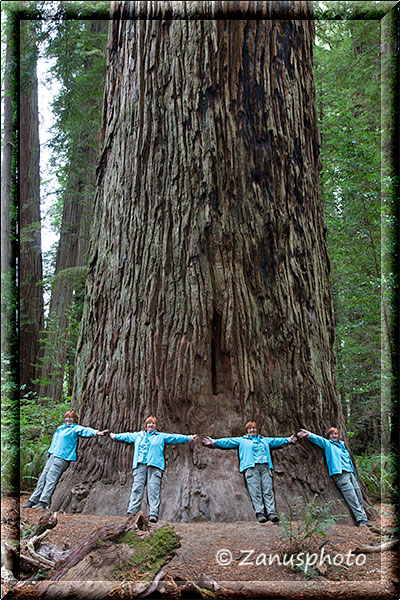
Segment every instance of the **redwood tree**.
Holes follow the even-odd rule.
[[[67,181],[63,197],[63,209],[59,243],[57,249],[54,279],[52,283],[51,298],[45,336],[41,372],[40,397],[46,397],[59,404],[63,398],[63,387],[69,346],[73,344],[68,331],[72,306],[75,299],[79,305],[85,277],[87,254],[92,218],[92,209],[96,178],[95,173],[100,127],[102,95],[98,88],[103,74],[105,63],[104,53],[107,21],[86,21],[84,30],[85,40],[83,47],[77,47],[76,40],[82,30],[80,22],[65,20],[59,25],[58,36],[52,42],[59,66],[58,74],[63,84],[63,89],[57,103],[60,115],[58,125],[62,132],[63,148],[69,158]],[[61,98],[69,105],[69,110],[60,110]]]
[[[319,190],[319,142],[314,103],[312,2],[229,3],[230,14],[219,13],[228,3],[200,2],[185,3],[113,2],[110,27],[103,123],[103,137],[84,310],[77,354],[74,402],[83,423],[117,432],[138,430],[150,413],[160,418],[161,430],[218,437],[242,434],[246,420],[256,419],[264,435],[287,436],[304,426],[321,434],[330,424],[345,428],[336,395],[329,268]],[[160,517],[176,520],[238,520],[255,517],[239,470],[236,452],[186,445],[168,448]],[[132,447],[108,439],[82,443],[79,460],[65,475],[55,495],[55,505],[72,507],[71,485],[85,484],[86,500],[73,509],[97,513],[122,513],[126,509],[131,483]],[[319,450],[307,442],[274,451],[277,510],[290,510],[292,498],[298,494],[308,501],[317,493],[322,501],[336,493]]]
[[[24,393],[37,390],[33,382],[37,374],[35,365],[39,356],[39,342],[44,323],[44,312],[42,282],[42,267],[40,217],[40,180],[39,147],[38,90],[38,85],[36,69],[37,53],[35,38],[36,25],[35,21],[20,20],[20,65],[19,142],[20,247],[19,274],[20,311],[20,380]]]
[[[2,358],[9,355],[10,349],[9,339],[10,333],[10,295],[11,272],[13,272],[10,233],[10,213],[11,199],[12,165],[13,133],[13,113],[12,90],[13,80],[12,71],[12,37],[10,24],[6,32],[6,49],[4,73],[3,127],[1,175],[1,291],[1,350]]]

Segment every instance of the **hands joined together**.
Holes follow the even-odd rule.
[[[109,430],[104,430],[102,431],[96,431],[98,432],[94,435],[97,436],[103,436],[107,433],[108,433]]]

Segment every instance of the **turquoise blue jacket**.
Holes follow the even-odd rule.
[[[149,447],[147,457],[147,465],[157,467],[163,470],[165,469],[164,450],[165,444],[176,444],[188,442],[191,436],[178,434],[171,434],[155,431],[149,435]],[[142,440],[145,439],[146,432],[144,430],[137,432],[128,432],[116,434],[114,439],[118,441],[122,441],[135,444],[132,468],[136,468],[138,461],[139,447]]]
[[[68,461],[76,461],[76,452],[78,437],[92,437],[100,430],[93,429],[89,427],[85,427],[76,423],[64,424],[58,427],[53,436],[48,452],[53,455]]]
[[[346,453],[353,472],[355,472],[353,464],[350,457],[350,454],[342,441],[335,442],[318,435],[311,433],[307,439],[316,445],[323,449],[328,468],[329,474],[330,475],[338,474],[343,472],[342,463],[342,455],[343,451]]]
[[[241,472],[250,467],[254,467],[255,464],[253,452],[253,444],[252,437],[245,435],[240,437],[222,438],[217,439],[214,441],[214,445],[219,448],[225,449],[238,448],[239,458],[239,471]],[[281,438],[269,437],[265,437],[260,435],[257,437],[261,440],[265,447],[269,467],[273,470],[270,448],[279,448],[289,443],[290,437]]]

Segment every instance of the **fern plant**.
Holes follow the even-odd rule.
[[[358,473],[360,477],[366,486],[373,500],[385,501],[390,500],[394,501],[397,497],[395,485],[396,479],[396,457],[394,451],[384,454],[377,452],[370,454],[363,454],[354,457]]]
[[[31,491],[35,486],[42,471],[47,458],[47,453],[49,446],[49,440],[42,438],[39,442],[39,444],[23,446],[20,451],[20,483],[21,491]]]
[[[289,548],[292,553],[308,549],[315,540],[327,537],[327,528],[331,525],[335,524],[336,520],[345,516],[341,514],[335,515],[331,513],[332,509],[337,500],[333,500],[322,504],[318,504],[314,495],[314,499],[305,506],[302,497],[294,497],[292,504],[293,509],[291,517],[287,517],[284,513],[280,513],[280,529],[283,536],[288,539],[289,544]]]

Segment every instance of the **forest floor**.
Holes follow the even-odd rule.
[[[388,504],[374,506],[380,516],[370,528],[336,524],[329,526],[326,539],[310,542],[302,557],[292,548],[278,525],[268,522],[262,525],[257,522],[213,523],[209,522],[187,523],[169,523],[178,535],[181,544],[172,560],[164,568],[163,580],[194,582],[203,591],[207,588],[213,592],[211,597],[274,598],[381,598],[386,600],[398,598],[398,555],[396,550],[377,552],[358,552],[365,546],[376,546],[387,538],[382,538],[382,533],[394,529],[394,511]],[[107,524],[119,525],[126,520],[126,516],[98,516],[83,514],[68,514],[60,510],[57,514],[58,524],[47,534],[45,542],[63,557],[86,537],[88,533],[97,527]],[[43,514],[42,510],[21,509],[21,538],[30,533]],[[3,497],[2,502],[2,540],[11,536],[11,527],[7,516],[12,506],[13,499]],[[166,525],[166,521],[160,520],[156,527]],[[20,501],[21,505],[28,499],[25,495]],[[161,594],[147,597],[170,597]],[[304,562],[300,569],[300,557]],[[227,596],[226,590],[232,590]]]

